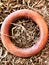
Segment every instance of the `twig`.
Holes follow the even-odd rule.
[[[19,2],[19,0],[17,0],[17,5]]]
[[[41,14],[42,14],[41,11],[30,6],[27,8],[29,8],[35,11],[40,13]]]
[[[34,7],[42,7],[44,5],[45,1],[46,0],[42,1],[42,0]]]
[[[23,4],[25,4],[25,1],[23,0]]]
[[[2,54],[2,46],[0,49],[0,58]]]
[[[30,3],[30,0],[28,0],[27,5],[28,3],[28,7]]]
[[[1,46],[0,53],[0,58],[2,58],[6,57],[7,53],[7,52],[6,50],[4,55],[2,55],[2,48]]]
[[[3,22],[0,22],[1,25]]]
[[[6,50],[4,55],[2,55],[2,58],[6,57],[8,52]]]
[[[12,36],[13,34],[13,30],[17,28],[15,27],[18,26],[22,28],[21,33],[26,30],[23,26],[19,24],[11,23],[12,24],[16,26],[12,28]],[[17,34],[17,36],[18,36],[18,35]]]
[[[7,34],[3,34],[3,35],[13,38],[13,39],[16,38],[14,36],[11,36]],[[1,33],[2,34],[2,33]]]
[[[36,1],[32,6],[31,8],[35,6],[37,3]]]

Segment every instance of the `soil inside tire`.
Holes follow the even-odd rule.
[[[31,19],[25,18],[27,19],[23,18],[21,18],[12,23],[11,24],[10,32],[9,33],[11,37],[12,35],[12,38],[10,38],[11,40],[14,44],[15,45],[21,48],[27,48],[32,46],[36,43],[37,43],[38,40],[40,36],[40,33],[38,25],[33,21]]]

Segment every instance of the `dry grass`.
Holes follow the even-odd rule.
[[[25,9],[30,9],[35,11],[41,14],[45,19],[48,26],[48,30],[49,28],[49,0],[0,0],[0,26],[1,28],[2,23],[4,20],[7,15],[8,17],[8,13],[9,14],[12,12],[18,10],[23,9],[27,8]],[[49,38],[46,45],[44,49],[38,54],[29,58],[21,58],[13,55],[8,52],[4,47],[1,41],[1,38],[0,39],[0,65],[49,65]],[[27,33],[25,31],[27,28],[29,32],[29,30],[30,28],[31,30],[33,28],[32,33],[33,31],[33,38],[32,36],[33,40],[33,43],[29,44],[26,45],[25,43],[23,44],[24,43],[20,44],[20,46],[18,45],[20,47],[30,47],[30,44],[32,46],[35,42],[36,39],[36,42],[38,37],[39,37],[39,32],[38,32],[38,36],[35,35],[36,33],[37,35],[36,30],[38,30],[38,26],[36,25],[34,24],[36,23],[32,23],[33,27],[32,26],[31,28],[31,23],[27,23],[25,23],[29,20],[31,22],[28,18],[28,20],[24,20],[26,19],[22,20],[16,20],[19,22],[15,22],[18,24],[21,24],[17,26],[16,24],[15,26],[15,23],[13,24],[10,25],[14,25],[14,29],[12,26],[11,32],[12,30],[11,34],[12,36],[9,36],[13,38],[13,35],[14,36],[14,40],[16,40],[14,35],[16,35],[14,34],[18,34],[18,32],[20,30],[22,31],[20,32],[19,32],[21,35],[22,39],[23,38],[22,42],[24,42],[26,39],[25,35],[27,34],[24,33]],[[17,37],[17,41],[15,42],[19,42],[18,41],[21,43],[20,39],[19,41],[19,36],[18,38],[19,34]],[[29,27],[29,29],[27,27],[26,28],[24,27],[28,24]],[[13,31],[16,30],[18,29],[20,29],[17,31],[17,33]],[[28,34],[27,35],[29,35],[29,37],[27,39],[29,38],[30,39],[30,38],[32,35],[30,37],[29,33],[27,31]],[[24,35],[21,34],[21,33],[25,34]],[[28,41],[30,42],[31,40]],[[4,35],[6,35],[5,33]],[[1,37],[1,34],[0,36]],[[35,36],[35,39],[34,38]]]

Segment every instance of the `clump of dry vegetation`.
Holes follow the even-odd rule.
[[[29,19],[26,19],[22,18],[24,19],[19,19],[14,22],[16,23],[11,23],[11,28],[10,29],[11,33],[10,31],[10,36],[9,36],[12,42],[14,42],[16,46],[23,48],[26,47],[24,48],[29,47],[36,43],[39,38],[40,33],[39,30],[38,25],[36,25],[33,21]],[[0,0],[0,30],[1,28],[2,22],[4,21],[5,17],[6,17],[11,13],[18,10],[23,9],[30,9],[37,12],[44,17],[48,26],[48,30],[49,28],[49,0]],[[34,56],[27,58],[22,58],[15,56],[11,54],[5,49],[1,40],[1,30],[0,33],[0,65],[49,65],[49,38],[46,45],[44,49],[38,54]],[[5,33],[4,35],[6,35]]]

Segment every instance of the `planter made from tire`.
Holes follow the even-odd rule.
[[[4,47],[11,53],[17,56],[22,57],[29,57],[38,53],[42,50],[46,43],[48,38],[48,28],[46,23],[43,17],[39,14],[38,13],[31,10],[25,9],[21,9],[23,10],[18,10],[12,13],[6,17],[2,25],[1,30],[1,37]],[[26,48],[20,48],[16,46],[14,46],[13,42],[11,42],[10,38],[7,36],[5,36],[10,34],[9,33],[9,31],[11,23],[16,19],[21,17],[27,17],[33,20],[34,20],[35,23],[39,26],[40,32],[40,37],[36,44],[35,43],[32,47]],[[7,34],[5,35],[3,34]]]

